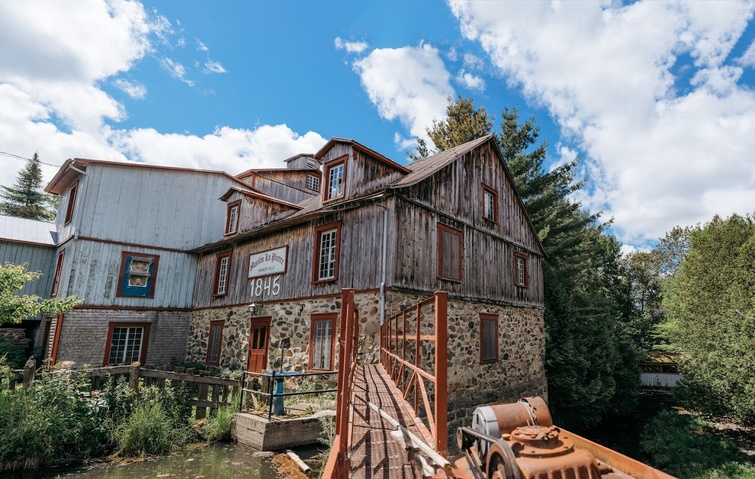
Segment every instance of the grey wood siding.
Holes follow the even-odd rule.
[[[324,163],[348,155],[346,162],[345,198],[353,198],[387,186],[394,181],[402,177],[404,173],[358,150],[347,144],[338,143],[326,153],[322,159]],[[327,187],[327,178],[323,176],[323,188]]]
[[[188,308],[191,303],[191,296],[196,270],[196,258],[191,254],[147,248],[126,247],[116,244],[82,240],[68,242],[62,249],[65,250],[63,274],[59,288],[59,295],[74,295],[82,299],[82,304],[93,306],[114,306],[156,308]],[[118,281],[121,270],[122,251],[160,256],[155,281],[154,298],[121,297],[117,296]]]
[[[490,143],[485,143],[461,159],[450,164],[435,174],[413,186],[403,189],[398,193],[481,229],[500,236],[519,245],[532,252],[541,252],[537,238],[528,223],[525,210],[520,204],[513,186],[505,174],[503,162],[493,150]],[[483,183],[496,191],[498,198],[498,224],[493,224],[483,218]]]
[[[389,257],[395,274],[389,285],[427,291],[444,290],[469,298],[479,298],[519,305],[542,307],[543,300],[542,257],[524,250],[501,237],[448,218],[406,201],[399,201],[396,210],[396,234],[399,239],[394,255]],[[438,226],[439,222],[462,232],[462,280],[458,282],[438,279]],[[514,255],[516,251],[528,254],[528,287],[522,288],[514,284]]]
[[[312,169],[311,171],[292,171],[288,170],[272,171],[260,171],[251,176],[251,186],[264,194],[292,203],[298,203],[314,196],[318,196],[322,190],[316,191],[310,190],[306,188],[307,175],[313,175],[321,179],[321,171]]]
[[[55,248],[45,246],[5,241],[0,240],[0,264],[10,263],[19,265],[24,263],[28,263],[27,271],[38,271],[42,272],[42,276],[36,280],[25,284],[19,294],[26,295],[37,295],[44,298],[50,297],[50,295],[55,267],[56,255]]]
[[[226,204],[217,199],[233,184],[231,179],[219,174],[198,172],[137,168],[115,165],[105,165],[93,163],[88,167],[86,175],[80,176],[76,205],[71,225],[76,229],[78,235],[130,243],[181,249],[190,249],[222,238],[225,224]],[[58,224],[62,227],[62,217],[65,213],[67,198],[65,194],[61,198],[61,211],[58,216]],[[61,241],[65,239],[67,232],[63,227]]]
[[[198,261],[196,283],[194,291],[194,307],[215,306],[315,296],[339,293],[342,288],[368,289],[378,287],[380,281],[382,250],[383,222],[383,209],[375,204],[354,210],[336,213],[305,224],[278,231],[272,234],[236,245],[232,256],[228,295],[214,298],[212,292],[217,251],[201,256]],[[341,220],[338,276],[336,281],[312,284],[312,274],[315,236],[315,227]],[[278,277],[280,292],[276,295],[264,291],[259,295],[255,294],[256,279],[248,279],[249,258],[252,254],[288,245],[287,270],[285,274],[262,278],[263,282]]]
[[[241,204],[239,210],[239,232],[246,231],[264,224],[276,221],[292,214],[298,210],[282,204],[245,195],[239,192],[235,192],[228,198],[227,203],[231,203],[241,199]]]

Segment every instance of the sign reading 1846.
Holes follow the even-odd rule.
[[[277,295],[280,291],[280,277],[269,278],[269,276],[282,274],[286,272],[288,246],[278,248],[252,254],[251,253],[249,263],[248,278],[252,280],[250,284],[251,292],[253,296],[260,296],[263,292],[269,295]]]

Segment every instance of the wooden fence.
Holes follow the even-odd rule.
[[[121,377],[127,378],[132,389],[137,390],[141,387],[153,385],[162,388],[170,381],[170,385],[175,388],[185,385],[190,391],[196,418],[201,419],[207,416],[208,410],[212,411],[221,406],[226,406],[231,404],[232,397],[236,396],[241,390],[241,381],[195,374],[188,372],[169,371],[164,368],[153,368],[141,367],[140,363],[136,362],[130,365],[102,367],[93,369],[71,370],[60,370],[49,372],[37,370],[36,363],[28,363],[23,370],[12,370],[10,374],[0,378],[0,384],[7,381],[7,386],[12,389],[19,387],[33,387],[34,380],[38,380],[42,374],[51,374],[69,372],[90,380],[89,391],[100,390],[110,378],[117,379]]]

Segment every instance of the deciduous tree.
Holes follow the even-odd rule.
[[[80,301],[73,296],[63,298],[43,299],[36,295],[23,295],[19,294],[26,283],[35,280],[41,276],[41,272],[32,272],[27,270],[27,264],[17,265],[6,263],[0,266],[0,325],[18,323],[25,319],[32,318],[40,314],[60,314],[71,310]]]

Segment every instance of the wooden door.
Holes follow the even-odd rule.
[[[267,365],[269,334],[271,318],[252,318],[251,325],[249,343],[249,353],[247,367],[248,372],[261,372]]]

